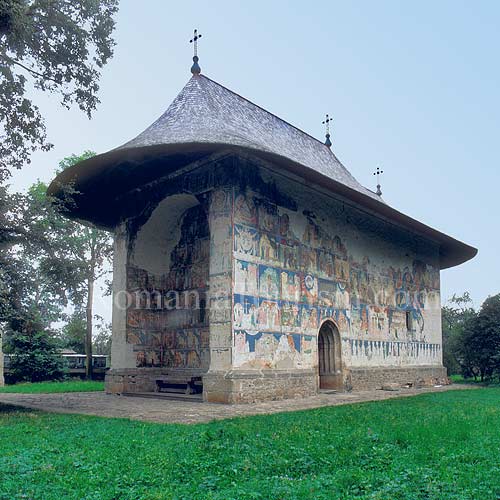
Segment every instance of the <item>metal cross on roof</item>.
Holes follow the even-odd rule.
[[[197,29],[194,29],[193,37],[190,41],[190,43],[193,43],[194,52],[193,59],[193,64],[191,68],[191,72],[194,74],[199,74],[201,73],[201,69],[198,63],[199,59],[197,54],[198,46],[198,41],[202,36],[202,35],[198,33]]]
[[[380,182],[379,180],[380,176],[381,175],[385,172],[378,167],[377,166],[377,170],[372,174],[377,176],[377,189],[376,194],[379,196],[383,195],[382,194]]]
[[[333,118],[329,117],[329,116],[327,113],[325,119],[322,123],[323,124],[326,126],[326,133],[325,138],[326,136],[325,144],[327,147],[331,147],[332,144],[330,140],[330,122],[333,122]]]

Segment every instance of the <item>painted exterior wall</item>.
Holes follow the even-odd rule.
[[[270,165],[252,159],[231,157],[204,165],[139,195],[148,202],[147,208],[122,223],[115,232],[114,291],[112,370],[106,378],[109,392],[154,390],[157,375],[179,372],[203,375],[204,396],[207,401],[234,402],[302,396],[315,393],[318,387],[318,331],[325,320],[333,321],[340,331],[344,389],[371,388],[390,381],[409,382],[446,376],[442,365],[439,281],[439,247],[362,211],[290,175],[285,177]]]
[[[439,281],[437,249],[427,248],[422,253],[403,242],[391,241],[369,228],[356,227],[353,210],[318,193],[282,180],[280,188],[292,194],[297,206],[292,210],[274,203],[272,199],[250,190],[234,191],[234,293],[233,297],[234,367],[249,369],[304,369],[317,367],[317,336],[321,322],[330,319],[338,326],[342,340],[342,359],[346,367],[371,367],[433,365],[440,366],[442,362]],[[409,316],[410,329],[407,328],[407,312]]]
[[[126,343],[133,346],[135,368],[174,368],[205,372],[209,366],[209,338],[207,300],[207,291],[209,271],[209,228],[205,209],[194,197],[187,195],[175,195],[165,199],[154,211],[149,219],[139,230],[130,244],[130,253],[127,266],[126,288],[131,302],[127,310]]]

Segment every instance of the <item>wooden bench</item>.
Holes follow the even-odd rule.
[[[200,394],[203,389],[201,376],[175,375],[168,375],[155,378],[156,386],[156,392],[165,392],[187,394]]]

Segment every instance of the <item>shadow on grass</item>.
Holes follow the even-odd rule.
[[[0,416],[10,415],[15,414],[25,414],[34,413],[35,410],[28,408],[8,404],[0,403]]]

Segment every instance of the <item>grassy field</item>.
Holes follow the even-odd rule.
[[[94,500],[157,499],[218,499],[222,500],[273,499],[452,499],[496,500],[500,498],[500,388],[484,388],[475,390],[427,394],[415,397],[298,412],[243,418],[192,426],[154,424],[116,419],[19,411],[5,405],[0,411],[0,499],[90,499]]]
[[[104,382],[100,381],[87,381],[75,379],[61,382],[22,383],[0,387],[0,393],[22,393],[29,394],[52,393],[79,392],[104,391]]]

